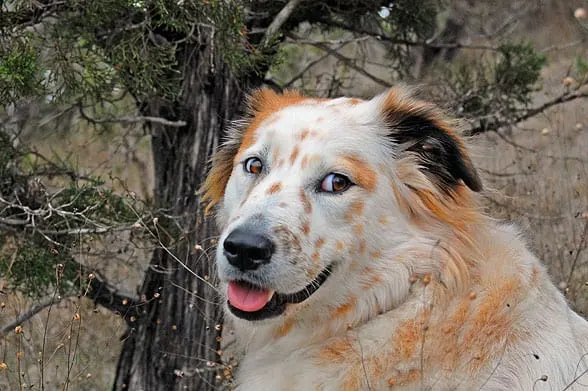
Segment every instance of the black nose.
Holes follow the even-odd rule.
[[[273,242],[266,236],[257,232],[253,229],[237,228],[228,235],[223,244],[225,255],[230,264],[244,271],[257,269],[261,265],[269,263],[274,250]]]

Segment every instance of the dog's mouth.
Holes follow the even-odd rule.
[[[262,288],[246,281],[230,281],[228,288],[228,307],[233,314],[240,318],[251,321],[271,318],[280,315],[285,311],[287,304],[295,304],[300,303],[306,300],[316,292],[329,277],[332,270],[331,266],[327,266],[314,280],[301,290],[292,294],[282,294],[269,289]]]

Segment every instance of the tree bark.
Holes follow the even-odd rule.
[[[155,204],[164,211],[157,223],[155,232],[163,246],[155,251],[139,293],[144,303],[140,314],[127,330],[118,364],[114,389],[155,391],[160,390],[210,390],[216,388],[219,384],[213,364],[219,360],[221,313],[218,297],[214,288],[216,275],[214,268],[214,239],[217,234],[212,218],[205,219],[197,192],[206,174],[208,159],[243,100],[243,86],[260,83],[241,75],[239,81],[217,55],[210,34],[200,33],[199,42],[179,48],[178,57],[183,76],[181,100],[172,105],[152,100],[143,103],[142,114],[186,121],[187,125],[181,128],[150,124],[155,172]]]

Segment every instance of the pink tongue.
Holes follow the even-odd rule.
[[[228,287],[228,299],[231,305],[243,311],[250,312],[254,312],[263,308],[267,303],[269,295],[269,290],[266,290],[245,286],[231,280]]]

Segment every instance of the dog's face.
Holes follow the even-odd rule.
[[[481,186],[460,141],[446,126],[431,106],[412,100],[403,90],[396,89],[368,101],[344,98],[329,100],[309,99],[294,93],[279,95],[267,90],[257,91],[250,100],[250,119],[232,134],[216,155],[213,168],[204,187],[205,199],[218,204],[217,219],[221,231],[217,251],[218,272],[231,314],[252,321],[275,318],[291,306],[308,301],[327,283],[345,284],[354,269],[382,256],[382,252],[409,240],[412,225],[418,225],[419,213],[437,215],[450,201],[435,205],[434,197],[450,200],[465,186],[477,191]],[[419,202],[425,212],[420,211],[413,198]]]

